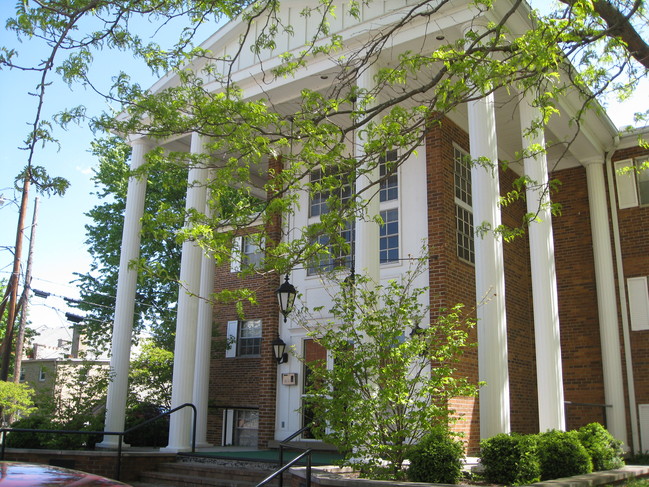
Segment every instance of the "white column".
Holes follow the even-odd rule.
[[[604,173],[604,160],[587,164],[586,169],[594,256],[603,368],[605,395],[605,402],[613,407],[606,409],[608,430],[619,440],[626,444],[627,436],[624,389],[618,318],[613,260]]]
[[[177,317],[175,341],[171,407],[175,408],[185,403],[191,403],[193,398],[198,314],[202,252],[201,248],[189,239],[183,243],[182,249]],[[191,439],[192,411],[190,407],[170,415],[169,443],[164,451],[186,451],[190,449]],[[189,170],[186,210],[205,211],[206,189],[204,183],[206,169],[194,164]],[[201,153],[203,149],[202,137],[193,133],[191,141],[191,153]]]
[[[553,429],[565,430],[565,413],[562,372],[560,329],[552,221],[548,182],[549,184],[546,153],[535,151],[534,146],[542,149],[546,146],[542,127],[523,137],[523,148],[537,153],[528,155],[524,160],[524,172],[533,182],[526,186],[527,212],[537,214],[537,219],[529,225],[529,236],[535,332],[539,426],[541,432]],[[523,96],[519,106],[522,131],[527,131],[540,120],[539,110],[531,106],[530,98]]]
[[[138,274],[136,269],[130,267],[130,263],[138,259],[140,254],[141,221],[144,211],[146,188],[146,176],[138,177],[130,176],[128,185],[122,239],[116,296],[116,303],[112,337],[110,366],[112,378],[108,385],[105,424],[104,431],[115,432],[124,432],[131,346],[137,278]],[[146,139],[141,138],[132,142],[131,171],[138,168],[145,162],[145,155],[149,148]],[[106,435],[97,447],[104,448],[117,448],[119,440],[118,436]]]
[[[364,197],[374,195],[366,204],[366,214],[364,219],[356,221],[355,236],[355,246],[354,263],[356,272],[370,279],[370,281],[378,284],[380,279],[379,232],[379,226],[374,219],[380,213],[380,203],[378,193],[379,188],[376,186],[363,193]],[[367,66],[365,70],[358,75],[357,86],[362,89],[371,90],[376,86],[375,77],[378,73],[378,67],[374,63]],[[356,193],[379,179],[379,172],[378,167],[373,170],[359,176],[356,182]],[[364,140],[357,130],[355,138],[356,159],[364,158]]]
[[[214,291],[215,262],[210,255],[204,253],[202,258],[200,278],[200,299],[198,305],[198,324],[196,348],[196,360],[195,364],[193,402],[197,409],[196,447],[202,447],[213,446],[207,442],[207,428],[210,358],[212,339],[212,328],[213,310],[211,297]],[[211,214],[210,207],[206,203],[205,212],[207,216]]]
[[[486,383],[479,391],[480,411],[480,438],[489,438],[499,433],[510,432],[510,412],[504,271],[502,238],[490,232],[482,236],[475,235],[475,262],[478,332],[479,378]],[[496,127],[493,95],[488,95],[481,99],[468,104],[469,133],[472,159],[485,158],[488,164],[474,164],[472,168],[472,199],[474,226],[479,226],[485,223],[493,230],[501,224],[499,201],[499,184]]]

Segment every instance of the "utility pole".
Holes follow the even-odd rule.
[[[22,254],[22,247],[24,231],[24,225],[29,195],[29,189],[31,182],[31,172],[28,167],[25,174],[17,228],[13,267],[7,289],[9,300],[5,336],[2,345],[2,362],[0,368],[0,380],[7,381],[8,377],[9,365],[12,348],[13,328],[16,315],[16,307],[18,285],[20,273],[20,266]]]
[[[20,380],[24,339],[26,323],[27,323],[28,306],[31,292],[32,268],[32,264],[35,242],[36,227],[38,218],[39,198],[35,198],[31,231],[24,286],[20,302],[21,315],[16,343],[15,361],[13,382],[18,384]]]

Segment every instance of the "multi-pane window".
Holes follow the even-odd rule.
[[[242,267],[256,267],[260,265],[264,257],[264,239],[257,234],[251,234],[244,236],[239,236],[234,238],[231,260],[231,272],[237,272],[241,271]]]
[[[380,229],[379,242],[380,247],[379,251],[380,263],[398,262],[399,258],[399,211],[398,207],[399,189],[399,182],[396,164],[398,157],[397,151],[389,151],[380,159],[379,170],[381,180],[380,187],[380,214],[383,224]]]
[[[327,200],[334,195],[331,190],[322,190],[312,192],[310,197],[309,214],[310,217],[316,217],[329,212]],[[345,183],[334,190],[339,198],[342,205],[351,198],[352,192],[352,188],[349,183]],[[324,178],[326,176],[322,169],[315,169],[310,174],[310,181],[311,185],[315,185],[319,183],[325,184]]]
[[[226,357],[230,358],[235,357],[255,357],[261,355],[262,327],[262,320],[258,319],[252,320],[236,320],[227,322],[227,336],[228,346],[226,350]]]
[[[380,229],[380,262],[383,263],[398,261],[399,257],[399,217],[398,208],[385,210],[380,212],[380,215],[384,223]]]
[[[398,154],[396,150],[388,151],[385,156],[381,158],[379,166],[380,184],[380,202],[398,200],[398,174],[396,168],[396,163]]]
[[[457,252],[458,256],[462,259],[472,263],[475,263],[474,234],[471,188],[471,163],[470,156],[464,151],[454,146],[454,179],[456,218]]]
[[[259,418],[259,412],[256,410],[244,410],[238,409],[234,411],[234,420],[233,443],[235,446],[256,447],[258,442]]]
[[[342,267],[351,267],[352,262],[354,239],[354,222],[350,220],[338,234],[340,238],[333,239],[330,235],[324,234],[317,237],[314,242],[327,249],[328,255],[323,253],[310,260],[307,269],[307,275],[312,275],[333,270]],[[334,195],[329,189],[311,192],[309,204],[309,217],[316,218],[329,213],[330,209],[327,200]],[[342,206],[352,197],[352,188],[350,183],[345,183],[335,190]],[[327,175],[321,168],[311,171],[310,178],[310,183],[314,185],[322,182]]]
[[[649,168],[645,167],[649,161],[649,158],[645,158],[636,160],[636,165],[638,169],[637,178],[638,185],[638,189],[639,205],[649,205]]]
[[[331,271],[337,268],[345,267],[350,268],[352,263],[354,248],[354,222],[347,222],[344,229],[340,231],[340,242],[332,243],[329,235],[321,235],[316,238],[315,242],[327,249],[328,253],[323,253],[311,259],[307,268],[307,275],[314,275],[323,272]]]
[[[248,320],[240,322],[237,341],[237,356],[258,356],[261,352],[261,341],[262,323],[260,319],[255,320]]]

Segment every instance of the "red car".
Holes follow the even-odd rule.
[[[120,482],[96,475],[74,470],[53,466],[46,465],[7,461],[2,461],[0,464],[0,487],[56,487],[60,486],[71,487],[81,486],[88,487],[123,486],[128,487],[128,485]]]

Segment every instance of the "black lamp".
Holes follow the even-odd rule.
[[[273,352],[273,356],[278,365],[284,363],[288,362],[288,353],[285,352],[286,348],[286,344],[278,335],[276,339],[271,343]]]
[[[288,321],[287,320],[287,315],[292,311],[297,293],[296,289],[293,285],[289,283],[289,278],[288,273],[285,277],[285,282],[274,292],[277,296],[281,313],[284,317],[284,322]]]

